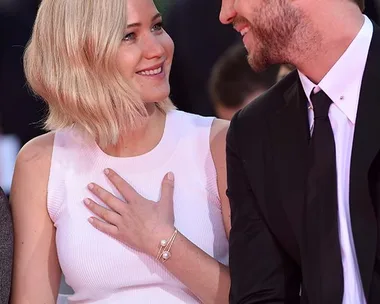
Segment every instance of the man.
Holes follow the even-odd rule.
[[[228,194],[230,199],[232,228],[230,238],[231,303],[256,303],[375,304],[380,303],[380,92],[380,29],[361,13],[364,5],[363,0],[244,0],[223,0],[220,18],[223,24],[233,24],[236,30],[242,34],[251,66],[258,71],[274,63],[291,63],[297,68],[271,89],[234,116],[227,137]]]
[[[10,210],[8,202],[6,197],[2,189],[0,187],[0,304],[8,304],[9,302],[11,282],[12,265],[13,257],[13,228]]]
[[[247,52],[244,46],[240,43],[232,46],[221,56],[213,67],[209,81],[209,93],[214,105],[217,117],[230,121],[234,114],[272,86],[276,82],[276,78],[279,71],[279,66],[275,65],[272,66],[262,73],[257,73],[252,70],[247,61]]]

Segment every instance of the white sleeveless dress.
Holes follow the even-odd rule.
[[[210,132],[213,119],[173,110],[167,114],[163,137],[157,146],[149,152],[141,156],[125,158],[113,157],[105,154],[94,141],[89,139],[73,128],[57,131],[55,136],[48,190],[48,212],[56,228],[56,243],[59,261],[67,282],[73,289],[75,293],[69,297],[69,303],[115,304],[120,303],[171,303],[201,303],[183,284],[172,275],[154,258],[134,250],[92,227],[87,220],[92,214],[83,204],[83,198],[90,197],[99,202],[86,188],[91,181],[97,183],[109,191],[113,191],[103,173],[104,168],[112,168],[134,187],[143,196],[154,201],[158,201],[162,178],[171,170],[175,176],[174,204],[175,224],[179,231],[200,248],[223,264],[228,264],[228,242],[225,234],[216,179],[216,172],[210,150]]]

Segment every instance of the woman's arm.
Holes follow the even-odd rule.
[[[221,202],[222,214],[227,237],[229,238],[230,229],[231,229],[230,207],[229,200],[226,193],[227,187],[227,180],[226,157],[226,139],[227,133],[229,126],[229,121],[219,119],[215,119],[212,126],[210,135],[211,151],[215,166],[217,175],[217,180],[219,195]]]
[[[180,234],[179,234],[172,247],[172,257],[164,264],[170,272],[174,274],[180,280],[204,303],[228,303],[228,298],[230,287],[230,277],[228,268],[209,256]],[[226,136],[229,125],[229,121],[215,119],[211,128],[210,141],[211,151],[216,170],[219,195],[221,201],[222,215],[227,237],[228,237],[231,226],[230,221],[230,211],[229,202],[226,193],[227,184],[226,179]]]
[[[50,168],[51,157],[54,135],[50,133],[34,139],[24,146],[18,156],[15,169],[10,199],[14,225],[14,234],[15,240],[13,277],[11,299],[11,304],[51,304],[56,303],[60,281],[61,273],[57,257],[55,241],[55,229],[47,211],[47,186]]]
[[[207,254],[191,242],[179,232],[170,252],[172,253],[171,258],[164,263],[167,269],[192,291],[204,304],[221,304],[228,303],[228,300],[230,284],[229,269]],[[172,235],[170,231],[168,236]]]

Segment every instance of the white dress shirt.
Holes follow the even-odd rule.
[[[337,181],[338,209],[338,223],[343,270],[344,280],[344,292],[342,304],[365,304],[366,302],[363,290],[359,268],[358,266],[351,224],[349,197],[350,166],[354,132],[361,84],[373,31],[373,26],[370,20],[364,15],[364,22],[360,31],[345,52],[325,76],[319,84],[315,84],[309,80],[306,76],[299,72],[299,76],[310,105],[309,113],[310,130],[312,133],[314,117],[310,95],[313,89],[318,90],[322,90],[329,96],[332,101],[329,111],[329,117],[334,135],[336,151]]]

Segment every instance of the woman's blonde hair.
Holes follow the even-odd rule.
[[[121,133],[139,127],[148,114],[143,102],[130,84],[126,82],[117,68],[116,59],[116,54],[122,40],[126,24],[126,0],[43,0],[39,9],[31,38],[25,52],[24,63],[26,78],[32,90],[46,101],[49,107],[49,113],[45,122],[45,128],[49,130],[56,130],[75,125],[86,131],[103,146],[116,143]],[[170,99],[155,103],[160,110],[166,111],[173,107]]]

